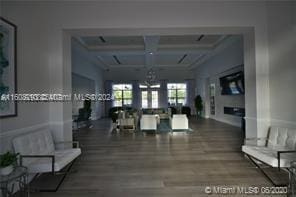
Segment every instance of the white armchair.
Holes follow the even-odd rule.
[[[188,120],[187,116],[184,114],[174,114],[172,118],[170,120],[171,129],[174,130],[187,130],[189,129]]]
[[[156,132],[157,128],[157,119],[155,115],[142,115],[140,122],[140,129],[143,130],[155,130]]]

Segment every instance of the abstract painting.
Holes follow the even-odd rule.
[[[0,118],[16,116],[17,114],[17,107],[16,103],[12,98],[15,93],[16,95],[16,31],[17,29],[15,25],[0,16]]]

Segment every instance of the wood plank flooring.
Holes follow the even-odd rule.
[[[66,178],[57,193],[30,193],[34,197],[46,197],[50,196],[65,197],[154,197],[186,197],[207,196],[205,190],[205,186],[271,186],[252,164],[244,157],[241,151],[242,139],[242,134],[239,128],[235,127],[212,120],[197,120],[193,118],[190,121],[190,127],[194,131],[190,133],[158,134],[151,134],[147,135],[140,132],[135,134],[129,133],[112,133],[110,128],[111,122],[107,119],[96,121],[93,123],[94,127],[90,129],[80,129],[76,138],[80,142],[83,155],[73,164],[72,171]]]

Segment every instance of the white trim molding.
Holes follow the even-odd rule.
[[[288,128],[294,128],[292,129],[296,128],[296,122],[289,121],[276,119],[271,119],[270,121],[270,125],[275,126],[280,126]]]
[[[5,138],[13,136],[17,136],[17,135],[26,133],[41,129],[43,129],[49,127],[49,122],[45,122],[47,123],[43,123],[27,127],[13,130],[10,130],[3,132],[0,133],[0,138]]]
[[[14,137],[21,135],[39,130],[48,129],[52,132],[52,133],[55,138],[58,134],[58,140],[62,141],[64,138],[67,139],[72,137],[72,133],[71,132],[71,136],[59,136],[65,128],[66,129],[72,129],[72,120],[67,120],[65,121],[55,121],[42,123],[26,127],[13,130],[10,130],[3,132],[0,133],[0,137],[1,141],[0,146],[0,153],[10,150],[12,150],[12,144],[11,142]]]

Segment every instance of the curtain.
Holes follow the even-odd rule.
[[[160,80],[160,85],[159,100],[159,107],[162,108],[167,108],[168,106],[168,100],[167,85],[167,80]]]
[[[194,106],[195,89],[195,85],[193,84],[196,82],[192,79],[187,79],[186,81],[185,79],[186,87],[186,105],[190,107],[192,112],[194,112],[195,107]]]
[[[132,97],[133,95],[132,102],[132,107],[138,109],[140,109],[141,105],[141,92],[139,86],[139,81],[137,80],[133,80],[132,83]]]
[[[112,95],[113,91],[112,93],[112,89],[113,81],[109,80],[106,80],[104,84],[105,94],[108,94]],[[105,116],[108,116],[109,114],[109,110],[113,105],[113,100],[109,100],[111,101],[105,101]]]

